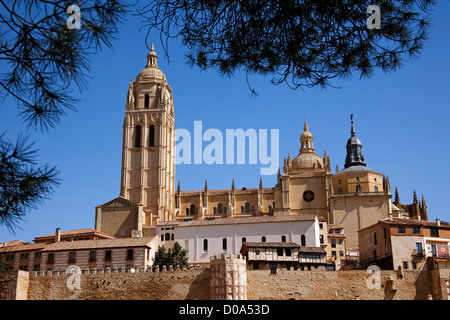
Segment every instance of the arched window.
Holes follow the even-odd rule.
[[[213,209],[213,214],[216,214],[217,213],[217,209],[215,206]]]
[[[261,242],[266,242],[266,238],[267,237],[263,236],[262,235]]]
[[[270,214],[272,213],[272,206],[268,206],[269,215]]]
[[[220,202],[217,206],[217,212],[220,214],[224,213],[223,212],[223,206]]]
[[[189,215],[189,208],[186,208],[186,215]]]
[[[286,237],[284,234],[281,238],[281,242],[286,242]]]
[[[165,236],[165,241],[170,241],[170,233],[166,233]]]
[[[174,238],[174,233],[172,233],[171,235],[171,239],[173,242]]]
[[[154,125],[150,125],[149,130],[149,147],[154,147],[155,145],[155,127]]]
[[[161,241],[164,241],[164,234],[161,234]]]
[[[145,94],[144,99],[144,108],[148,109],[149,107],[149,94]]]
[[[204,239],[203,244],[203,250],[205,253],[208,252],[208,240],[206,239]]]
[[[190,213],[191,215],[195,215],[195,205],[191,204],[190,207]]]
[[[138,125],[135,127],[134,138],[134,147],[137,148],[141,147],[141,127],[142,126]]]
[[[244,213],[244,206],[241,206],[241,213]]]
[[[226,252],[227,250],[227,239],[225,238],[223,238],[222,242],[222,246],[223,252]]]
[[[246,202],[245,205],[245,212],[248,213],[249,213],[251,208],[250,207],[250,203]]]
[[[374,188],[374,192],[378,193],[376,192],[378,192],[378,187],[376,185]]]
[[[301,235],[301,246],[306,246],[306,239],[305,235]]]

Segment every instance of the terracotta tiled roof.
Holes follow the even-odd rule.
[[[25,244],[27,243],[21,240],[10,240],[12,241],[0,242],[0,247],[9,246],[17,245],[21,244]]]
[[[220,218],[200,220],[183,221],[177,226],[180,227],[202,226],[215,225],[245,224],[264,223],[283,222],[306,221],[315,221],[315,214],[298,214],[296,215],[267,216],[254,216],[250,217],[230,218]]]
[[[437,225],[436,221],[428,221],[412,219],[392,218],[392,220],[389,219],[389,218],[385,218],[387,219],[380,220],[380,222],[392,225],[400,225],[421,226],[427,226],[432,227],[449,228],[450,230],[450,225],[444,224],[442,224],[442,221],[440,226],[437,226]]]
[[[25,244],[19,244],[17,245],[0,247],[0,253],[14,252],[29,251],[36,251],[40,250],[46,246],[46,244],[45,243],[41,243],[35,244],[23,243]]]
[[[72,236],[79,236],[83,235],[94,234],[101,235],[107,237],[114,238],[114,236],[105,233],[94,229],[88,228],[84,229],[77,229],[73,230],[61,231],[61,237]],[[41,240],[45,238],[52,238],[52,240],[55,236],[55,232],[51,234],[36,237],[33,241],[37,240]]]
[[[251,247],[264,248],[298,248],[301,246],[294,242],[245,242],[244,241],[243,246]]]
[[[299,250],[300,253],[317,253],[326,254],[326,252],[323,248],[319,247],[300,247]]]
[[[49,244],[42,250],[43,252],[50,251],[75,250],[91,249],[108,248],[131,247],[144,247],[142,246],[150,247],[150,243],[154,238],[143,237],[141,238],[128,238],[106,239],[89,240],[73,241],[70,242],[66,241],[62,241],[54,243]]]

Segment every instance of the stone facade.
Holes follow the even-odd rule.
[[[210,296],[211,300],[247,300],[247,282],[246,261],[244,257],[239,255],[227,255],[223,254],[217,256],[211,257],[210,266]]]

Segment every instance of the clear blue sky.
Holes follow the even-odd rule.
[[[450,220],[447,197],[450,178],[449,120],[450,114],[450,36],[448,25],[449,1],[440,1],[434,12],[431,38],[427,43],[421,56],[414,61],[407,60],[398,72],[387,74],[380,72],[368,80],[361,80],[356,76],[351,79],[333,82],[342,89],[314,90],[291,90],[286,85],[272,86],[270,77],[250,76],[250,82],[260,95],[254,98],[250,94],[244,74],[237,74],[232,78],[222,79],[214,69],[204,72],[188,68],[183,57],[185,50],[176,40],[170,44],[171,65],[165,61],[158,33],[152,34],[159,57],[158,64],[165,74],[173,90],[175,107],[176,127],[193,131],[194,121],[202,120],[204,129],[216,128],[225,133],[225,129],[280,129],[280,164],[289,151],[293,157],[298,154],[299,140],[306,115],[317,153],[322,156],[325,148],[330,158],[333,171],[337,163],[343,169],[346,151],[345,146],[350,134],[349,114],[354,113],[356,133],[363,145],[363,152],[368,167],[389,176],[392,189],[397,185],[402,203],[411,203],[414,188],[419,196],[425,195],[430,219]],[[57,127],[48,133],[30,132],[36,148],[40,149],[38,161],[56,165],[61,172],[62,184],[44,206],[28,214],[14,235],[1,226],[0,242],[16,239],[31,241],[34,237],[54,232],[57,227],[67,230],[82,228],[94,228],[95,206],[108,202],[119,195],[122,139],[122,127],[127,89],[130,78],[135,79],[146,63],[145,31],[139,32],[141,18],[131,17],[117,40],[113,42],[114,50],[106,49],[91,58],[91,71],[88,90],[81,94],[74,91],[81,101],[77,106],[77,112],[69,112]],[[259,186],[260,165],[178,165],[176,169],[176,181],[180,180],[182,190],[201,190],[207,177],[210,190],[230,188],[233,177],[237,188]],[[14,103],[0,105],[0,129],[13,139],[24,129]],[[263,176],[264,187],[273,187],[277,180],[275,176]]]

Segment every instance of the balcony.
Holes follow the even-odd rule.
[[[418,257],[422,258],[425,257],[425,252],[423,250],[419,251],[416,249],[414,249],[411,255],[411,256]]]

